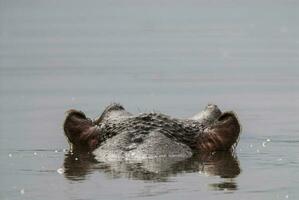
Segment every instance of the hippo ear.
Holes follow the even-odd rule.
[[[123,106],[117,103],[113,103],[108,106],[107,106],[100,116],[98,117],[94,120],[94,124],[98,125],[103,121],[106,119],[107,119],[112,116],[114,117],[112,118],[116,118],[120,116],[128,116],[132,115],[131,113],[127,112]]]
[[[97,128],[93,124],[91,120],[87,118],[83,112],[75,110],[68,110],[66,118],[64,122],[64,131],[65,135],[67,138],[70,145],[70,150],[78,149],[87,150],[93,150],[97,144],[96,138],[96,132]]]
[[[237,144],[239,138],[240,130],[240,125],[236,116],[233,112],[224,112],[211,127],[207,128],[204,130],[204,134],[201,140],[199,140],[197,145],[200,150],[203,151],[226,151],[232,149],[233,146]]]

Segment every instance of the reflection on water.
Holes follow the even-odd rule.
[[[0,199],[46,199],[135,199],[141,199],[146,193],[146,199],[239,199],[299,199],[298,121],[299,117],[299,25],[299,0],[251,1],[166,0],[160,1],[121,0],[109,1],[39,1],[35,0],[19,1],[0,1],[0,112]],[[197,112],[208,103],[216,103],[223,109],[231,109],[238,114],[244,131],[236,150],[242,167],[242,174],[237,159],[233,156],[220,153],[212,155],[198,155],[188,160],[148,161],[140,163],[98,163],[89,155],[67,155],[60,149],[68,147],[62,131],[65,110],[72,108],[81,109],[91,116],[96,116],[109,102],[121,102],[128,110],[144,112],[155,110],[177,117],[185,117]],[[234,191],[227,194],[226,190]]]
[[[235,154],[230,152],[215,152],[213,153],[205,153],[197,154],[192,157],[187,159],[177,158],[160,158],[143,160],[139,162],[127,161],[105,163],[96,161],[91,154],[83,153],[66,153],[64,161],[65,177],[70,180],[76,181],[79,180],[85,180],[87,175],[96,172],[103,172],[112,178],[119,178],[124,177],[130,179],[142,180],[158,182],[162,182],[169,181],[168,178],[181,173],[188,172],[196,172],[210,176],[218,176],[222,178],[222,182],[210,184],[212,190],[222,190],[224,189],[233,190],[237,189],[237,184],[235,183],[233,178],[237,177],[240,173],[240,169],[239,162]]]
[[[223,181],[225,182],[211,184],[208,186],[210,186],[212,190],[236,190],[237,188],[237,184],[235,182],[231,181],[232,182],[227,181]]]

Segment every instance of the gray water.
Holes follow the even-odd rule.
[[[236,1],[225,0],[221,1],[208,0],[190,1],[167,0],[155,1],[134,0],[126,1],[62,1],[30,0],[24,1],[0,0],[0,177],[0,200],[17,199],[188,199],[299,199],[299,124],[299,2],[294,0]],[[167,161],[136,163],[99,163],[84,155],[70,155],[67,150],[68,146],[63,134],[62,125],[65,111],[71,108],[81,109],[90,117],[96,117],[110,102],[119,102],[131,112],[159,111],[176,117],[188,117],[203,109],[207,103],[215,103],[223,110],[232,110],[237,113],[242,125],[242,136],[234,154],[217,153],[212,155],[201,155],[182,161]]]

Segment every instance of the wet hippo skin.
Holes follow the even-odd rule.
[[[240,132],[240,125],[234,112],[221,112],[217,106],[212,104],[207,105],[203,111],[187,119],[182,119],[174,118],[164,114],[152,112],[150,113],[142,113],[134,115],[125,110],[120,104],[110,104],[99,117],[93,120],[87,118],[82,111],[72,110],[68,110],[64,125],[64,131],[73,151],[85,151],[92,152],[95,156],[97,160],[136,160],[161,157],[191,157],[196,152],[229,151],[237,144]]]

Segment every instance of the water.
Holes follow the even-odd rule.
[[[0,7],[0,164],[0,199],[180,199],[184,198],[229,199],[298,199],[299,135],[299,25],[299,2],[290,0],[260,1],[159,1],[17,1],[0,0]],[[239,116],[242,126],[242,135],[235,154],[200,155],[184,161],[159,161],[151,163],[97,163],[86,155],[70,155],[67,151],[68,146],[63,135],[62,126],[65,110],[72,108],[82,109],[88,116],[95,117],[111,102],[121,102],[128,110],[136,113],[155,110],[178,117],[188,117],[201,110],[208,103],[214,103],[224,110],[234,110]]]

